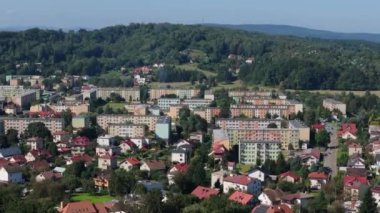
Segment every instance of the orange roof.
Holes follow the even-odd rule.
[[[293,178],[295,182],[296,181],[300,180],[300,176],[298,176],[295,172],[291,171],[288,171],[279,175],[280,177],[281,178],[288,177],[288,176]]]
[[[250,184],[253,180],[253,179],[247,176],[241,175],[238,175],[234,176],[228,176],[224,178],[224,182],[230,182],[241,185],[246,185]]]
[[[243,192],[237,191],[235,191],[229,198],[229,200],[237,202],[243,205],[247,205],[252,199],[253,197],[254,196]]]
[[[201,186],[199,186],[193,190],[191,194],[199,198],[199,199],[203,199],[207,198],[206,199],[212,196],[219,194],[219,190],[217,189],[209,188]]]
[[[309,172],[308,178],[315,179],[328,179],[328,175],[323,172],[311,172],[310,174]]]
[[[95,205],[93,204],[89,201],[83,201],[79,202],[72,202],[67,204],[64,208],[59,211],[62,213],[107,213],[107,212],[106,208],[102,205],[97,204]]]

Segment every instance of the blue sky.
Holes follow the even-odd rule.
[[[127,24],[133,22],[165,22],[189,24],[200,23],[249,24],[282,24],[299,26],[343,32],[359,32],[380,33],[380,0],[287,0],[166,0],[0,0],[0,27],[14,27],[41,26],[63,28],[75,28],[79,27],[96,28],[119,24]]]

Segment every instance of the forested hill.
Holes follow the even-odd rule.
[[[350,89],[354,90],[375,89],[380,89],[380,45],[374,43],[304,39],[292,37],[276,36],[203,26],[162,24],[132,24],[128,26],[117,26],[91,31],[82,30],[70,32],[34,29],[18,32],[0,32],[0,71],[2,75],[11,73],[26,74],[34,74],[41,68],[44,75],[49,75],[58,70],[72,74],[98,75],[103,72],[114,70],[118,70],[122,67],[131,68],[161,62],[172,65],[187,63],[191,60],[201,67],[218,73],[218,80],[222,81],[227,71],[241,69],[237,77],[249,84],[276,85],[296,89]],[[247,57],[255,57],[255,62],[251,65],[243,63]],[[240,56],[233,60],[227,58],[230,53]],[[29,65],[15,66],[26,63]],[[42,68],[37,64],[42,62]]]

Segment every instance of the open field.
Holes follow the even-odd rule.
[[[108,195],[92,195],[88,193],[76,193],[78,194],[74,194],[70,199],[72,201],[85,201],[85,200],[89,201],[93,203],[99,203],[108,202],[112,200],[114,198]]]
[[[191,64],[186,64],[178,65],[175,67],[185,70],[196,70],[201,72],[208,77],[210,76],[214,76],[218,75],[216,73],[209,70],[199,69],[197,66],[199,65],[195,63]]]

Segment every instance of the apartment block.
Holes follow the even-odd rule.
[[[257,165],[257,160],[260,159],[262,163],[266,161],[264,160],[277,160],[278,157],[281,152],[281,142],[279,141],[258,141],[244,140],[240,140],[239,143],[239,161],[240,163]]]
[[[0,120],[1,125],[3,128],[4,133],[6,133],[9,129],[13,129],[17,130],[19,134],[22,134],[27,128],[30,123],[43,122],[48,129],[49,129],[51,133],[56,133],[54,132],[62,131],[64,127],[64,120],[61,118],[22,118],[6,117],[2,117]]]
[[[265,129],[232,129],[220,130],[225,132],[228,136],[229,142],[231,146],[239,144],[239,141],[281,141],[281,149],[287,150],[290,148],[299,149],[300,134],[298,129],[283,129],[285,128],[277,129],[272,129],[269,128]]]
[[[157,104],[159,108],[163,110],[167,110],[169,109],[171,105],[177,105],[181,103],[181,100],[178,98],[160,98],[157,100]]]
[[[200,91],[198,90],[200,89],[151,89],[150,92],[150,98],[151,100],[158,99],[165,95],[175,94],[177,97],[181,99],[186,98],[192,98],[198,96]]]
[[[134,115],[147,115],[148,107],[148,105],[144,104],[128,104],[124,106],[125,108],[128,112],[128,113],[132,113]]]
[[[272,116],[276,115],[280,117],[288,117],[292,114],[296,114],[303,111],[302,106],[302,104],[298,104],[278,105],[251,105],[245,104],[243,105],[231,105],[230,112],[231,110],[231,116],[234,117],[238,117],[242,115],[243,115],[250,118],[254,117],[263,119],[266,118],[266,115],[269,114]]]
[[[147,125],[150,131],[154,131],[156,127],[156,123],[159,117],[160,116],[149,115],[143,116],[137,115],[117,114],[103,114],[97,116],[97,122],[99,126],[106,130],[108,129],[110,123],[111,124],[122,124],[126,123],[139,124]]]
[[[145,135],[145,125],[139,124],[132,124],[124,123],[126,124],[116,123],[110,123],[108,127],[108,134],[113,136],[117,136],[133,138],[137,138],[144,137]]]
[[[281,120],[269,119],[260,119],[240,118],[232,118],[234,119],[228,118],[219,118],[215,120],[215,124],[222,129],[263,129],[268,128],[269,123],[270,124],[276,124],[277,128],[281,128]]]
[[[289,129],[298,129],[299,131],[300,140],[306,142],[310,141],[310,127],[309,127],[301,121],[299,120],[290,120],[288,124],[289,125]]]
[[[171,118],[169,117],[160,117],[157,121],[156,125],[155,132],[156,137],[161,139],[168,140],[170,139],[171,131]]]
[[[3,97],[12,102],[18,106],[24,108],[30,106],[32,102],[39,99],[39,90],[30,89],[26,89],[25,90],[23,86],[10,86],[2,85],[4,86],[0,86],[0,97]]]
[[[327,98],[329,99],[324,99],[323,102],[323,107],[331,111],[336,110],[340,111],[344,116],[346,113],[346,104],[342,102],[332,99]]]
[[[89,117],[84,115],[79,115],[81,116],[76,116],[72,118],[72,127],[75,128],[82,128],[89,127],[90,125],[90,121]]]
[[[6,81],[10,83],[8,84],[11,86],[19,86],[24,84],[25,83],[29,83],[31,87],[35,88],[40,87],[43,85],[43,81],[44,79],[42,76],[38,75],[7,75],[6,77]]]
[[[212,120],[212,118],[217,117],[220,115],[221,109],[217,107],[206,107],[204,108],[197,108],[193,110],[193,113],[200,116],[200,117],[204,119],[208,122],[210,123]]]
[[[190,110],[194,110],[195,109],[208,107],[212,101],[213,100],[205,99],[186,99],[181,102],[183,105],[187,105]]]
[[[79,102],[64,102],[56,104],[49,104],[48,107],[53,111],[58,113],[62,113],[64,111],[70,110],[73,114],[78,115],[82,113],[88,113],[89,111],[89,104],[87,103],[81,103],[82,97]]]
[[[113,93],[119,95],[127,101],[131,100],[134,101],[139,101],[140,99],[140,89],[138,88],[125,88],[117,87],[119,88],[111,87],[100,87],[98,88],[97,89],[97,98],[101,98],[105,100],[107,98]]]

